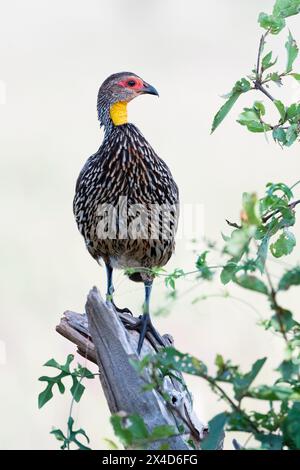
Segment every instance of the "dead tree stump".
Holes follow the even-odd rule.
[[[170,401],[165,401],[161,394],[155,390],[142,392],[142,387],[151,379],[147,369],[141,376],[131,364],[130,359],[140,360],[144,355],[157,351],[160,347],[152,336],[146,337],[140,358],[137,354],[138,332],[126,328],[123,324],[134,325],[138,319],[128,314],[120,314],[116,312],[112,304],[104,301],[98,289],[94,287],[88,295],[86,306],[86,314],[79,314],[67,310],[56,329],[60,334],[77,345],[78,353],[98,365],[102,387],[111,413],[137,414],[142,417],[149,431],[160,425],[172,425],[176,430],[180,423],[185,430],[185,434],[168,438],[167,440],[170,450],[188,450],[192,449],[187,442],[190,438],[198,446],[208,431],[207,426],[200,421],[194,413],[191,394],[189,393],[181,375],[182,384],[176,379],[164,378],[163,391],[169,395]],[[150,449],[158,449],[167,439],[162,440],[164,441],[152,443]],[[172,338],[168,335],[163,335],[166,346],[173,343]]]

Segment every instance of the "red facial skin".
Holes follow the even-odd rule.
[[[133,76],[131,77],[127,77],[126,80],[121,80],[123,81],[118,82],[118,85],[124,87],[124,88],[128,88],[133,90],[138,91],[142,90],[144,88],[144,84],[142,80],[140,78]],[[135,82],[135,85],[131,86],[127,83],[133,81]]]

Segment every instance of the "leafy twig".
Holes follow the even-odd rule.
[[[241,229],[242,227],[242,226],[236,223],[232,222],[228,221],[230,220],[225,219],[227,224],[232,227],[237,229]]]
[[[263,217],[262,218],[263,223],[265,223],[274,216],[281,212],[280,211],[279,209]],[[290,209],[294,209],[299,203],[300,205],[300,199],[289,204],[288,206]]]

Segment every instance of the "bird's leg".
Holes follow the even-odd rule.
[[[113,268],[108,264],[106,264],[107,282],[107,286],[106,301],[112,303],[115,309],[118,313],[128,313],[132,315],[132,312],[127,308],[125,308],[121,309],[116,306],[113,299],[114,290],[113,281]]]
[[[114,287],[113,284],[113,270],[110,265],[106,264],[107,283],[107,289],[106,298],[107,302],[112,302],[113,300]]]
[[[139,320],[134,326],[130,326],[129,328],[139,330],[140,334],[137,351],[139,355],[140,354],[143,344],[145,337],[149,331],[155,339],[160,345],[165,346],[164,342],[160,335],[153,326],[151,321],[149,307],[150,303],[150,299],[152,287],[152,280],[144,282],[145,288],[145,300],[143,306],[143,315],[139,316]]]

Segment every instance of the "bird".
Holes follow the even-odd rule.
[[[130,281],[143,282],[145,291],[142,316],[141,314],[134,328],[140,331],[137,350],[140,355],[145,336],[150,332],[162,347],[164,342],[152,323],[150,312],[150,296],[155,275],[154,268],[162,268],[169,260],[175,250],[175,239],[179,215],[179,194],[178,187],[167,164],[160,158],[138,128],[132,123],[128,122],[127,104],[135,98],[146,94],[159,96],[156,89],[133,72],[121,72],[110,75],[100,86],[97,101],[97,111],[100,127],[104,129],[104,139],[97,152],[87,159],[77,179],[73,204],[73,210],[79,231],[84,239],[88,252],[100,264],[105,263],[107,278],[107,288],[106,299],[113,304],[117,311],[129,311],[115,307],[114,299],[113,269],[128,269]]]

